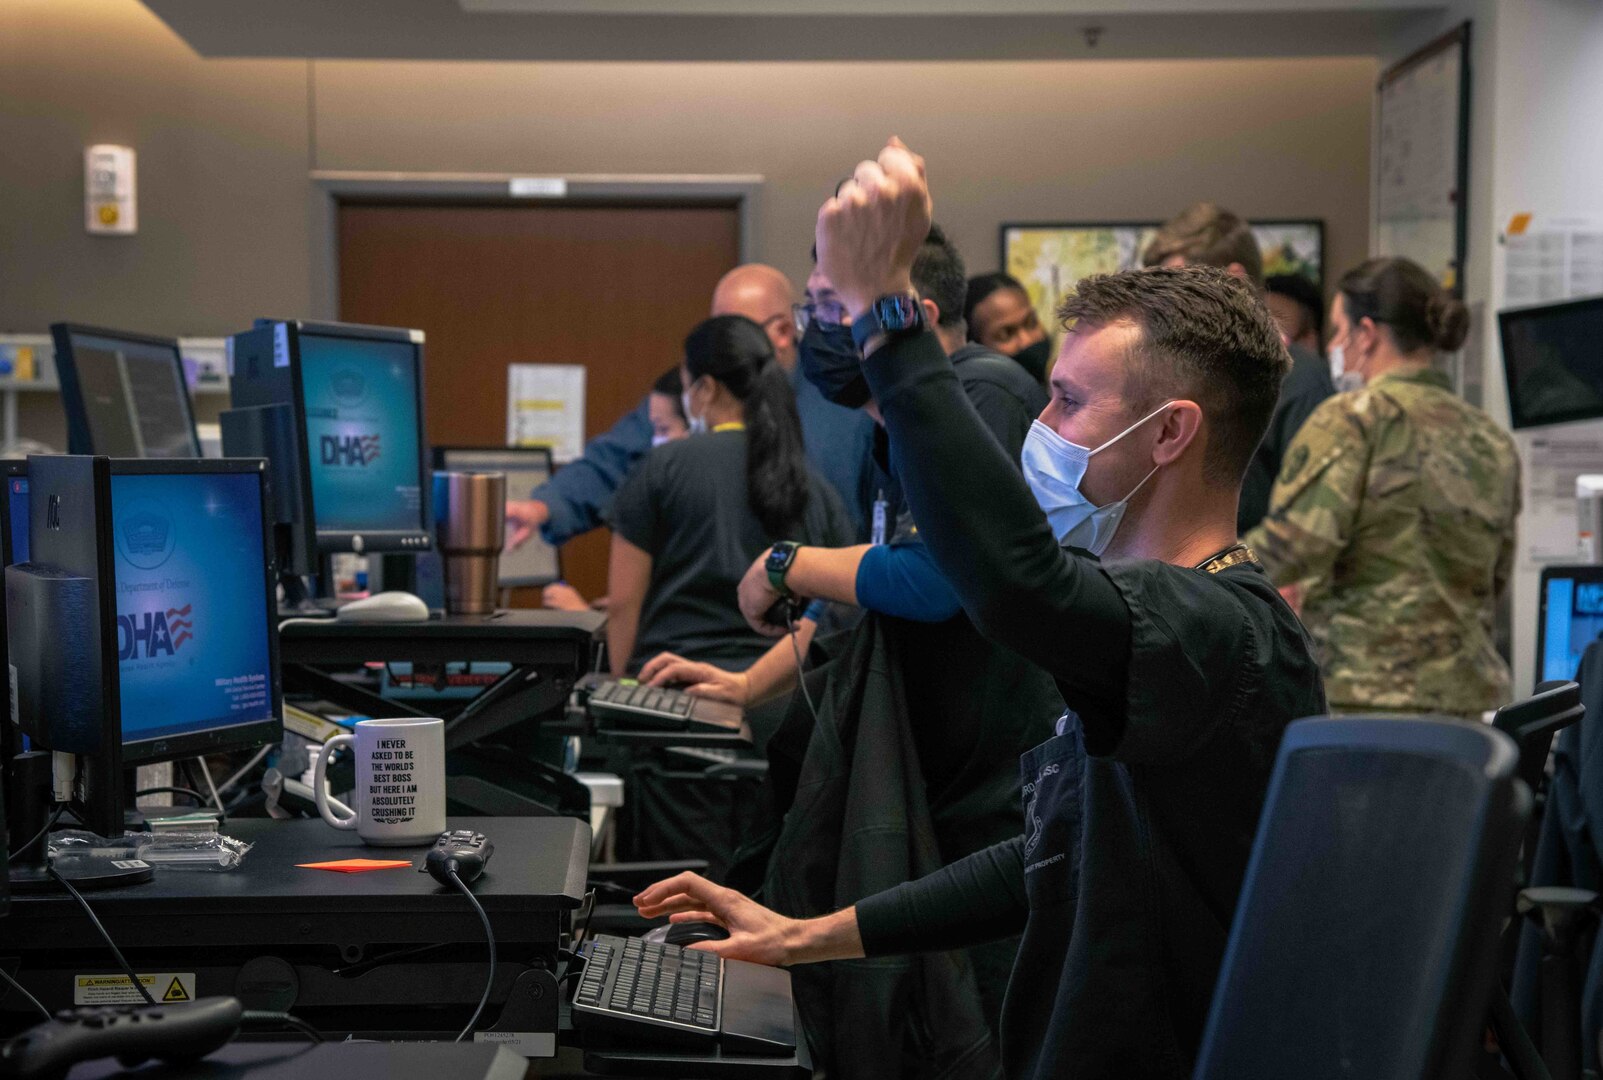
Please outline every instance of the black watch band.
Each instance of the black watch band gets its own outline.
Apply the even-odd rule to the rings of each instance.
[[[854,320],[851,327],[853,339],[860,351],[866,348],[868,342],[877,335],[899,336],[919,332],[925,327],[922,306],[917,296],[908,292],[885,295],[876,300],[860,318]]]

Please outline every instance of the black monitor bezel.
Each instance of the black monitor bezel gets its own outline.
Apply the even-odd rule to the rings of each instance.
[[[1548,604],[1548,582],[1554,578],[1573,578],[1579,581],[1603,583],[1603,565],[1593,564],[1546,565],[1541,571],[1539,579],[1537,631],[1534,671],[1536,685],[1544,681],[1543,670],[1546,643]],[[1573,673],[1566,679],[1575,679]]]
[[[194,412],[192,397],[183,367],[181,346],[178,339],[67,322],[51,324],[55,366],[68,426],[69,453],[87,455],[95,453],[85,402],[78,377],[72,337],[76,335],[100,337],[153,347],[171,349],[180,384],[183,388],[182,403],[188,426],[194,457],[199,458],[202,454]]]
[[[0,570],[15,562],[15,538],[11,523],[11,477],[28,475],[26,459],[2,459],[0,463]],[[8,708],[6,715],[0,718],[0,756],[7,764],[20,749],[20,733],[11,721]],[[0,657],[9,657],[9,632],[3,594],[0,594]],[[11,701],[14,692],[7,663],[4,671],[0,671],[0,686],[5,689],[7,702]]]
[[[472,453],[504,453],[518,455],[543,456],[548,476],[555,475],[555,463],[551,448],[544,446],[494,446],[478,445],[474,446],[453,444],[432,447],[433,468],[439,471],[450,471],[445,461],[446,455],[459,452]],[[530,587],[543,587],[563,580],[561,547],[553,546],[557,567],[556,576],[548,579],[529,577],[501,578],[498,582],[499,587],[507,588]]]
[[[264,616],[267,634],[271,719],[134,742],[121,740],[121,764],[125,767],[162,762],[206,754],[251,750],[279,741],[283,732],[283,706],[277,619],[277,573],[272,530],[273,524],[267,490],[267,463],[261,458],[233,458],[225,459],[111,459],[110,476],[129,475],[257,474],[261,479],[258,485],[263,536],[263,559]],[[110,531],[116,508],[112,504],[106,526],[108,543],[115,543]],[[121,695],[118,691],[118,728],[121,732]],[[112,581],[115,589],[115,562],[113,558]]]
[[[12,477],[28,477],[28,471],[26,459],[0,459],[0,503],[0,568],[15,562],[15,538],[12,530],[10,510],[11,491],[9,482]],[[3,622],[4,612],[0,609],[0,622]],[[3,645],[3,637],[0,637],[0,645]]]
[[[344,323],[281,320],[294,330],[289,334],[290,386],[297,422],[306,502],[311,508],[315,542],[319,554],[352,552],[367,553],[418,553],[434,550],[430,499],[432,482],[424,405],[424,333],[418,330]],[[418,425],[420,530],[327,530],[319,524],[314,488],[302,373],[301,336],[306,335],[409,344],[413,349],[416,377],[414,381]],[[358,536],[363,540],[360,547],[355,544]]]
[[[1603,295],[1557,302],[1508,308],[1498,311],[1499,338],[1510,414],[1510,427],[1516,430],[1603,418],[1603,405],[1569,410],[1536,418],[1530,417],[1523,411],[1515,366],[1509,362],[1509,324],[1534,316],[1563,313],[1587,309],[1596,309],[1603,320]]]
[[[120,688],[115,619],[114,553],[111,538],[110,459],[104,456],[68,455],[31,455],[27,462],[30,481],[30,564],[61,569],[95,579],[98,672],[86,672],[84,678],[99,678],[101,705],[98,737],[93,751],[74,750],[79,764],[70,808],[88,830],[103,836],[117,836],[123,827],[123,805]],[[86,553],[71,551],[77,531],[64,527],[78,512],[81,495],[90,509],[92,559],[78,557]],[[61,492],[62,522],[32,511],[32,504],[43,498],[47,505],[57,491]],[[71,559],[65,564],[54,558],[62,553],[39,541],[54,532],[68,548]],[[35,748],[57,750],[41,731],[35,737]]]

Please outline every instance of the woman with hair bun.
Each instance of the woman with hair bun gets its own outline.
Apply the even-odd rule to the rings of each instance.
[[[1367,261],[1341,278],[1330,312],[1330,358],[1343,382],[1358,387],[1328,399],[1313,413],[1290,446],[1271,498],[1270,515],[1245,538],[1270,574],[1299,607],[1319,656],[1332,712],[1428,712],[1475,717],[1509,700],[1510,670],[1493,643],[1495,600],[1510,578],[1519,501],[1519,463],[1513,438],[1481,411],[1455,395],[1435,359],[1462,346],[1469,327],[1469,312],[1421,267],[1403,258]]]

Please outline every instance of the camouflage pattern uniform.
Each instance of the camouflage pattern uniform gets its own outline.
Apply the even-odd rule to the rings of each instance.
[[[1494,600],[1510,577],[1519,504],[1519,464],[1513,439],[1482,412],[1452,394],[1445,374],[1410,368],[1378,377],[1363,389],[1330,397],[1313,413],[1292,443],[1273,491],[1269,516],[1245,538],[1274,580],[1283,586],[1311,579],[1301,610],[1323,670],[1331,711],[1419,711],[1472,716],[1509,700],[1510,670],[1493,645]]]

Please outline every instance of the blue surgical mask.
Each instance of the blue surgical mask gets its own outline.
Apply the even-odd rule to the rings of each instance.
[[[798,344],[798,359],[802,374],[828,401],[846,408],[859,408],[870,399],[870,391],[861,369],[861,357],[848,327],[826,324],[815,318],[808,326]]]
[[[1061,545],[1080,548],[1100,556],[1111,542],[1131,499],[1157,470],[1156,466],[1123,498],[1099,507],[1092,504],[1079,489],[1091,457],[1112,445],[1163,411],[1171,402],[1165,403],[1095,449],[1089,449],[1066,440],[1046,424],[1035,420],[1026,437],[1021,455],[1021,464],[1025,478]]]

